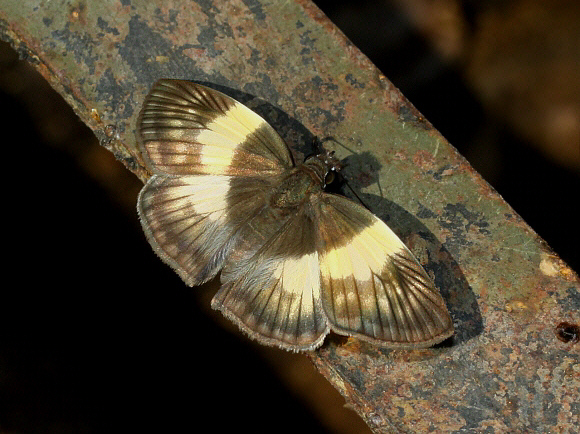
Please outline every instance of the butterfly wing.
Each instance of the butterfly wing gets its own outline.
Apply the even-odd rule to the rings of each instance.
[[[248,219],[266,205],[265,192],[272,188],[271,179],[267,177],[235,177],[223,175],[198,175],[174,177],[153,175],[139,194],[137,209],[147,238],[157,254],[176,271],[189,286],[199,285],[213,278],[222,267],[235,241],[236,232]]]
[[[156,83],[147,97],[137,123],[138,138],[142,153],[155,173],[140,192],[137,206],[141,222],[149,241],[158,255],[176,271],[189,286],[198,285],[209,280],[217,274],[235,241],[236,230],[264,206],[266,192],[270,190],[276,175],[294,166],[289,149],[274,129],[258,115],[233,99],[215,90],[188,81],[163,79]]]
[[[143,156],[156,173],[171,175],[211,174],[218,175],[264,175],[275,174],[294,166],[291,154],[284,141],[268,123],[253,111],[223,93],[196,83],[180,80],[162,79],[155,84],[146,98],[137,123],[138,138]]]
[[[251,337],[265,344],[296,351],[311,350],[319,346],[329,330],[320,302],[320,273],[315,243],[315,227],[311,217],[303,208],[285,220],[276,209],[268,207],[247,225],[239,237],[240,243],[228,259],[221,274],[222,286],[212,301],[212,307],[221,311]]]
[[[409,250],[385,223],[363,207],[343,197],[322,193],[312,198],[318,225],[316,241],[321,273],[321,301],[332,330],[340,334],[353,335],[380,345],[398,348],[413,348],[428,347],[442,341],[453,334],[453,324],[444,302],[433,282]]]

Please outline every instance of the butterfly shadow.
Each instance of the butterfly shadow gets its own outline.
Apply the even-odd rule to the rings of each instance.
[[[355,152],[347,148],[331,136],[320,140],[298,121],[273,105],[250,94],[213,83],[199,81],[199,83],[227,94],[250,108],[264,118],[279,133],[289,146],[298,163],[305,157],[318,151],[325,141],[333,140],[352,154],[340,162],[344,167],[338,180],[327,187],[328,192],[343,195],[362,204],[385,222],[411,250],[434,280],[436,286],[440,291],[454,320],[455,335],[435,347],[449,347],[459,345],[483,333],[483,320],[476,298],[461,269],[460,265],[446,245],[453,245],[455,240],[451,237],[447,238],[446,243],[441,243],[437,238],[419,219],[397,204],[383,197],[384,193],[380,183],[379,172],[383,165],[369,152]],[[360,189],[373,184],[377,184],[380,195],[361,193]],[[422,205],[422,214],[435,219],[437,214]],[[451,233],[455,234],[462,229],[458,228]]]

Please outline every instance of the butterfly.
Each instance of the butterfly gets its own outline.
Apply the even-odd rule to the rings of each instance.
[[[137,208],[143,229],[155,252],[190,286],[200,285],[220,274],[221,286],[210,303],[252,338],[263,344],[295,351],[315,350],[331,331],[390,348],[423,348],[439,343],[453,334],[453,323],[444,301],[431,279],[411,252],[385,223],[361,205],[342,196],[325,192],[326,180],[340,166],[331,153],[324,151],[296,164],[286,143],[262,117],[229,96],[210,88],[185,80],[161,79],[154,85],[145,100],[137,122],[137,138],[143,158],[154,173],[139,194]]]

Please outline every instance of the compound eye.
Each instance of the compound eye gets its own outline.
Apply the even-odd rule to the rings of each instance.
[[[328,185],[332,183],[336,178],[335,172],[331,170],[332,171],[327,172],[324,182],[325,182],[325,185]]]

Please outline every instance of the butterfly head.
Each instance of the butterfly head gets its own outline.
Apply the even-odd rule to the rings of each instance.
[[[304,164],[312,168],[323,182],[323,188],[335,181],[336,175],[343,167],[341,163],[334,155],[334,151],[328,151],[323,149],[321,153],[307,157]]]

